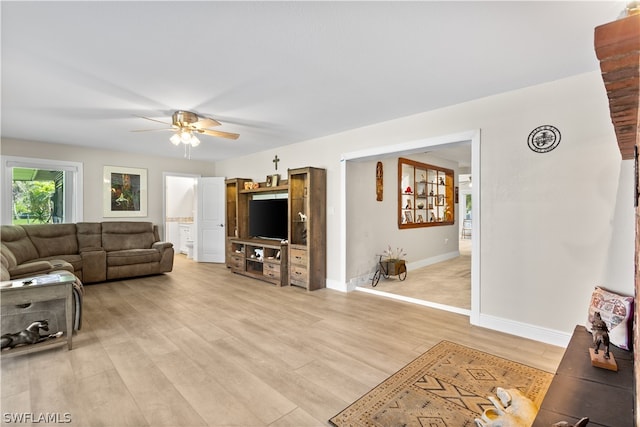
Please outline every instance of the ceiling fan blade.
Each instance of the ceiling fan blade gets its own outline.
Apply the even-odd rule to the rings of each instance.
[[[197,129],[197,132],[200,133],[208,135],[220,137],[230,139],[238,139],[239,135],[240,134],[226,132],[207,129]]]
[[[135,116],[137,117],[148,120],[160,123],[171,126],[174,126],[172,125],[174,124],[163,121],[155,119],[142,116]]]
[[[220,126],[222,124],[221,123],[214,119],[206,117],[199,117],[198,121],[192,124],[192,126],[198,129],[203,129],[216,126]]]
[[[175,131],[175,129],[173,128],[160,128],[158,129],[145,129],[131,130],[131,132],[141,132],[158,131]]]

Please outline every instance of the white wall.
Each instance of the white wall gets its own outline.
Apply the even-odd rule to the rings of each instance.
[[[599,72],[593,72],[557,81],[325,137],[218,163],[215,171],[218,175],[237,176],[259,179],[273,172],[271,160],[276,153],[281,160],[281,171],[307,165],[327,168],[327,272],[329,286],[346,289],[349,277],[341,277],[340,172],[341,154],[477,129],[481,129],[480,164],[481,207],[480,324],[559,344],[586,316],[587,305],[593,286],[599,284],[633,295],[633,249],[626,236],[633,236],[632,176],[621,160],[609,115],[607,98]],[[562,133],[561,143],[554,151],[545,154],[535,153],[527,147],[527,137],[535,127],[548,124],[556,126]],[[371,255],[363,253],[356,242],[347,242],[346,257],[351,262]]]
[[[191,160],[173,159],[113,151],[90,149],[76,146],[60,144],[51,144],[2,138],[1,155],[40,158],[44,159],[73,161],[83,163],[84,180],[83,220],[89,222],[111,220],[118,220],[119,218],[104,218],[102,197],[103,187],[103,166],[113,166],[143,168],[147,168],[148,190],[148,216],[143,218],[125,218],[132,221],[150,221],[159,226],[161,237],[163,233],[162,226],[164,222],[163,216],[163,172],[202,174],[204,176],[210,176],[214,173],[212,163]]]
[[[167,192],[166,197],[166,213],[167,221],[182,222],[192,222],[194,217],[195,197],[195,179],[191,177],[173,176],[169,176],[166,181]]]

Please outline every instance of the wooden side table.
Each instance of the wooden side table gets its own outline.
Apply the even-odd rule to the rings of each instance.
[[[56,300],[64,301],[66,325],[66,339],[51,339],[35,344],[21,346],[0,352],[2,356],[25,354],[49,348],[67,345],[70,351],[72,347],[73,323],[73,288],[76,278],[72,273],[66,272],[45,275],[0,283],[0,305],[4,306],[26,304]],[[48,331],[52,334],[57,331]]]

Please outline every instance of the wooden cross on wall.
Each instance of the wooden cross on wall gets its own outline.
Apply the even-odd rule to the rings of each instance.
[[[272,161],[275,165],[275,170],[279,169],[278,168],[278,163],[280,160],[277,155],[276,155]]]

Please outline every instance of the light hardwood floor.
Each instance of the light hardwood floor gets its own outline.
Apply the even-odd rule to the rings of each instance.
[[[62,349],[1,359],[1,400],[4,425],[7,413],[70,414],[73,426],[325,426],[328,419],[442,339],[453,341],[554,373],[564,349],[468,325],[468,317],[359,292],[343,293],[326,289],[310,292],[294,287],[282,288],[234,274],[219,264],[197,264],[177,255],[173,273],[162,275],[86,286],[83,327],[74,339],[73,351]]]

